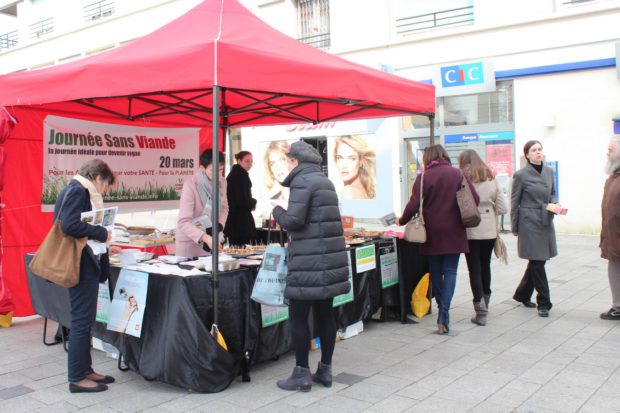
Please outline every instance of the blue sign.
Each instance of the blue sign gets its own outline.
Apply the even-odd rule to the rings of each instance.
[[[443,87],[451,87],[469,85],[480,84],[484,83],[484,74],[483,67],[481,62],[445,67],[440,68],[442,78],[441,83]]]
[[[449,66],[438,66],[433,69],[433,75],[432,82],[436,89],[436,96],[452,96],[469,94],[490,92],[495,91],[496,84],[495,79],[495,74],[490,61],[479,61],[477,62],[472,62],[448,65]]]
[[[494,141],[494,143],[499,143],[495,141],[510,143],[514,138],[514,131],[504,131],[500,132],[480,133],[470,134],[466,134],[444,135],[444,143],[458,143],[480,141]]]
[[[620,134],[620,118],[613,118],[614,126],[613,130],[614,134]]]

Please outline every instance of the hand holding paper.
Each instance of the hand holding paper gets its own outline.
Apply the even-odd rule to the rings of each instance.
[[[549,203],[546,208],[549,211],[557,215],[566,215],[568,210],[568,209],[561,206],[561,204],[557,203],[558,204]]]

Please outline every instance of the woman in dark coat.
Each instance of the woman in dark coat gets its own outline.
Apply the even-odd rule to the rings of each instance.
[[[69,335],[68,364],[69,391],[73,393],[84,392],[98,392],[107,390],[107,384],[114,382],[114,377],[102,375],[94,372],[90,353],[91,339],[91,329],[95,321],[99,283],[105,281],[109,275],[109,267],[108,250],[105,243],[111,239],[110,233],[103,227],[89,224],[81,221],[81,213],[103,208],[103,195],[110,185],[114,184],[115,178],[108,165],[99,159],[94,159],[84,164],[76,175],[59,195],[55,205],[55,220],[60,212],[61,228],[66,235],[78,238],[88,237],[88,243],[81,253],[79,282],[76,286],[69,288],[71,323]],[[110,247],[110,253],[119,253],[118,247]]]
[[[277,205],[272,212],[275,220],[289,233],[288,258],[288,273],[284,295],[289,301],[289,319],[296,359],[296,366],[288,379],[277,381],[278,387],[285,390],[310,391],[313,380],[327,387],[332,385],[331,362],[335,345],[336,327],[332,306],[334,297],[350,291],[348,260],[337,196],[333,184],[320,169],[322,158],[318,151],[310,145],[301,141],[293,144],[287,155],[291,171],[282,184],[290,189],[288,211]],[[310,375],[308,357],[311,337],[308,322],[309,311],[314,310],[314,321],[318,325],[321,344],[321,358],[316,374]]]
[[[520,258],[529,260],[528,265],[522,279],[513,296],[515,300],[521,302],[527,307],[536,307],[531,301],[533,290],[537,290],[537,298],[538,312],[541,317],[547,317],[552,306],[545,266],[546,261],[557,255],[556,237],[553,222],[554,214],[546,210],[548,203],[557,203],[553,172],[543,164],[542,144],[534,139],[524,144],[524,153],[527,163],[524,167],[515,173],[513,179],[511,198],[511,227],[513,235],[518,236],[518,254]]]
[[[251,212],[255,209],[257,200],[252,197],[252,183],[249,177],[248,172],[251,168],[253,164],[253,158],[251,153],[247,151],[242,151],[234,156],[237,162],[232,168],[227,178],[227,195],[229,210],[224,231],[230,245],[240,246],[256,242],[257,238],[257,234],[254,219]]]
[[[441,145],[433,145],[424,149],[423,162],[424,166],[423,199],[423,214],[427,235],[427,241],[419,247],[421,254],[428,256],[432,288],[438,307],[438,317],[437,322],[439,334],[449,333],[449,311],[456,284],[456,275],[460,254],[469,252],[466,230],[461,221],[460,211],[457,203],[456,194],[461,186],[463,176],[459,169],[452,167],[448,153]],[[402,215],[397,223],[404,226],[420,209],[420,174],[414,183],[411,197]],[[479,203],[479,198],[471,182],[467,179],[468,184],[477,204]]]

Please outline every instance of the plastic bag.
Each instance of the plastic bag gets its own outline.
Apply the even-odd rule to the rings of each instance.
[[[287,306],[288,304],[284,297],[284,292],[286,285],[287,267],[287,252],[286,248],[279,246],[268,245],[251,294],[251,299],[259,303],[272,306]]]
[[[413,291],[411,299],[411,306],[412,312],[416,317],[421,318],[425,316],[429,312],[431,303],[428,297],[428,293],[430,281],[430,276],[427,272],[420,280],[417,285]]]

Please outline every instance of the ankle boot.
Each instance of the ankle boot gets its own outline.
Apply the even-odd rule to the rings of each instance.
[[[314,382],[323,384],[326,387],[331,387],[332,383],[332,370],[331,365],[324,364],[319,361],[317,369],[315,374],[312,374],[312,381]]]
[[[474,302],[475,316],[471,318],[471,321],[476,324],[481,326],[485,326],[486,324],[487,313],[488,311],[483,300],[479,302]]]
[[[277,386],[282,389],[292,391],[298,390],[306,392],[311,390],[312,384],[310,369],[298,366],[296,366],[293,371],[290,377],[286,379],[277,381]]]
[[[489,295],[483,294],[483,298],[485,305],[488,311],[490,299],[490,293]]]

